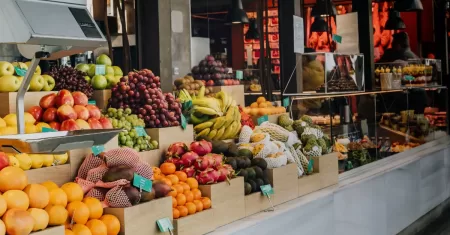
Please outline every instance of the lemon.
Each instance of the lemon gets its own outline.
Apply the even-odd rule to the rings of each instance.
[[[68,160],[68,155],[66,152],[65,154],[53,155],[54,157],[55,163],[56,165],[60,165],[65,164]]]
[[[10,164],[10,166],[19,167],[20,167],[20,165],[18,159],[16,158],[12,155],[8,155],[9,160]]]
[[[7,115],[3,118],[7,126],[17,126],[17,117],[15,113],[12,113]]]
[[[43,164],[44,167],[47,167],[52,166],[52,165],[54,161],[54,156],[50,154],[42,154]]]
[[[26,124],[25,127],[25,133],[27,134],[38,133],[39,131],[37,127],[35,125],[31,124]]]
[[[37,130],[38,132],[42,132],[42,128],[44,127],[47,128],[51,128],[49,124],[42,122],[38,122],[40,123],[36,124]]]
[[[17,133],[17,127],[15,126],[8,126],[6,127],[0,127],[0,135],[16,135]]]
[[[43,164],[43,156],[40,154],[29,154],[29,158],[30,157],[32,162],[31,164],[31,168],[36,169],[42,168]]]
[[[33,125],[36,121],[36,120],[30,113],[26,112],[25,111],[24,116],[25,124],[31,124]]]
[[[0,119],[0,127],[6,127],[7,126],[5,121],[1,118]]]
[[[19,162],[19,167],[23,170],[29,170],[31,168],[32,164],[32,160],[29,155],[25,153],[20,153],[22,154],[18,154],[15,156],[16,158]]]

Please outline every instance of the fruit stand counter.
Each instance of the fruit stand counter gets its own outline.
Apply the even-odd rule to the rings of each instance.
[[[298,198],[276,206],[274,211],[258,213],[218,228],[210,234],[311,234],[319,235],[342,234],[350,235],[375,234],[397,234],[418,219],[450,197],[450,183],[447,178],[450,173],[450,138],[446,137],[428,143],[413,149],[342,174],[338,184]]]

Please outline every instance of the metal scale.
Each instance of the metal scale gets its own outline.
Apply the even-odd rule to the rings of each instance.
[[[68,131],[53,132],[30,134],[24,134],[25,123],[24,118],[24,95],[40,60],[53,60],[91,50],[105,45],[106,41],[100,30],[86,8],[86,0],[0,0],[0,38],[0,43],[17,44],[19,51],[26,57],[32,58],[31,64],[18,91],[16,103],[17,111],[18,135],[0,136],[0,150],[5,152],[22,153],[59,153],[74,149],[89,148],[95,145],[103,145],[117,135],[121,130],[115,129]]]

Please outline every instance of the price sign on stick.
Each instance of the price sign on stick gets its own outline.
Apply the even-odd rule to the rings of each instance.
[[[274,191],[271,185],[269,184],[267,185],[261,185],[260,188],[263,195],[267,197],[270,203],[271,207],[272,208],[265,211],[274,211],[274,207],[271,199],[271,195],[275,194],[274,193]]]
[[[283,102],[283,107],[288,108],[290,104],[290,100],[289,97],[286,97],[284,98],[282,104]]]
[[[183,129],[184,130],[185,130],[187,125],[187,121],[183,114],[181,114],[181,126]]]
[[[269,116],[265,115],[260,117],[257,119],[257,124],[260,125],[265,122],[268,121],[268,117]]]
[[[172,235],[173,235],[173,228],[174,230],[172,223],[170,219],[166,217],[167,218],[163,218],[156,221],[160,231],[163,232],[168,232]]]
[[[88,100],[88,104],[91,105],[96,105],[96,100]]]
[[[138,137],[142,137],[147,135],[146,132],[143,127],[141,127],[137,126],[136,128],[135,126],[135,129],[137,133]]]
[[[92,153],[96,156],[97,156],[101,153],[105,151],[105,149],[103,145],[99,145],[97,146],[93,146],[91,147]]]
[[[146,178],[141,176],[141,175],[135,173],[134,175],[133,182],[133,186],[137,187],[138,188],[147,192],[151,192],[152,188],[152,181]]]
[[[106,73],[106,66],[104,65],[95,65],[95,75],[105,75]]]
[[[27,70],[25,69],[24,69],[18,67],[14,67],[15,71],[18,76],[24,77],[26,74]]]

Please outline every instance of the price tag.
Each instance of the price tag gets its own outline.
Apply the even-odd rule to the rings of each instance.
[[[95,65],[95,75],[105,75],[106,73],[106,66],[104,65]]]
[[[143,190],[147,192],[151,192],[152,188],[152,181],[146,178],[141,176],[141,175],[134,173],[133,185],[141,190]]]
[[[184,131],[186,129],[187,123],[185,116],[182,114],[181,115],[181,125]]]
[[[288,108],[290,104],[290,98],[288,97],[286,97],[284,98],[282,104],[283,102],[283,107]]]
[[[43,127],[42,126],[41,132],[57,132],[57,130],[51,128]]]
[[[98,145],[96,146],[92,146],[91,149],[94,155],[97,156],[101,153],[105,151],[105,149],[103,145]]]
[[[135,129],[137,133],[138,137],[146,136],[147,134],[144,128],[139,126],[138,126],[136,127],[135,128]]]
[[[269,196],[274,194],[274,191],[271,185],[269,184],[267,185],[262,185],[260,186],[261,192],[262,192],[264,196]]]
[[[265,115],[260,117],[257,119],[257,124],[260,125],[265,122],[268,121],[268,117],[269,116]]]
[[[18,67],[14,67],[15,71],[15,73],[19,76],[20,76],[24,77],[26,74],[27,70],[25,69],[20,68]]]
[[[405,80],[412,81],[414,80],[414,77],[410,75],[406,75],[404,76]]]
[[[189,101],[182,103],[182,109],[185,110],[189,110],[192,106],[192,102],[190,99]]]
[[[334,34],[332,36],[332,40],[340,44],[342,43],[342,36]]]
[[[243,79],[243,71],[241,70],[236,70],[236,79],[241,80]]]
[[[88,100],[88,104],[91,105],[96,105],[96,101],[94,100]]]
[[[307,168],[308,172],[308,173],[312,173],[313,169],[314,161],[314,159],[310,159],[310,160],[308,164],[308,170]]]
[[[157,220],[157,224],[161,232],[170,232],[174,229],[172,223],[170,219],[166,217],[167,218],[164,218]]]

